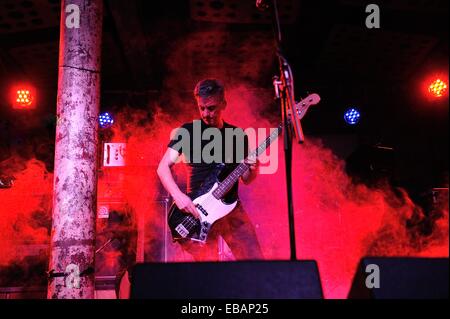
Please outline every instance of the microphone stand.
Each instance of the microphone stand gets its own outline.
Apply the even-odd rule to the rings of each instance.
[[[271,6],[276,53],[279,61],[280,76],[274,76],[273,82],[275,93],[275,99],[281,111],[284,134],[284,143],[285,165],[286,183],[288,207],[289,234],[290,244],[290,261],[297,261],[296,250],[294,211],[292,185],[292,136],[294,131],[298,143],[304,143],[304,138],[303,133],[298,116],[294,96],[294,86],[292,72],[290,67],[286,59],[282,53],[282,43],[281,32],[277,4],[277,0],[272,0]],[[262,10],[270,6],[263,1],[257,0],[257,7]]]

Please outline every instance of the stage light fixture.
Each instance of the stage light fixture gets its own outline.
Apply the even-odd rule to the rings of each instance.
[[[446,83],[440,79],[436,79],[431,85],[430,84],[428,90],[433,96],[438,97],[442,97],[446,92],[448,87]]]
[[[35,98],[36,94],[35,89],[29,86],[25,85],[21,85],[13,88],[13,95],[12,93],[13,98],[12,105],[14,109],[20,109],[24,110],[31,109],[35,108]]]
[[[112,115],[110,113],[106,112],[105,113],[101,113],[99,116],[99,124],[101,128],[106,128],[110,127],[114,124],[114,120]]]
[[[350,125],[355,125],[359,122],[361,115],[359,111],[355,108],[351,108],[347,110],[344,115],[344,120]]]

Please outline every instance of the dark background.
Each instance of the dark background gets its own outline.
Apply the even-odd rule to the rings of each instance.
[[[309,92],[318,92],[322,98],[320,106],[311,109],[303,126],[306,136],[328,137],[328,146],[345,159],[350,157],[354,173],[366,170],[369,162],[381,161],[380,167],[392,175],[396,183],[417,194],[433,187],[448,186],[448,97],[431,101],[421,90],[423,84],[437,73],[448,77],[448,0],[404,0],[376,1],[381,10],[381,29],[365,28],[366,7],[370,2],[350,0],[314,1],[279,1],[279,7],[284,39],[284,51],[294,70],[297,97],[304,96]],[[272,30],[268,13],[255,9],[255,1],[226,0],[222,1],[195,0],[187,1],[105,0],[102,66],[102,109],[119,110],[123,106],[147,109],[150,115],[154,99],[169,110],[171,106],[166,93],[168,89],[187,95],[203,69],[214,70],[227,55],[226,82],[243,81],[252,87],[272,90],[272,76],[278,72],[274,55]],[[0,0],[0,162],[16,151],[25,158],[34,156],[46,162],[52,170],[57,85],[60,0]],[[13,110],[8,99],[8,91],[11,84],[23,80],[34,83],[38,91],[38,108],[26,113]],[[172,54],[180,42],[198,31],[216,31],[229,34],[224,40],[212,37],[194,38],[181,61],[171,61]],[[358,106],[363,116],[359,126],[350,127],[343,120],[343,113],[350,106]],[[184,81],[180,81],[172,88],[166,79],[174,75],[174,64],[184,71]],[[388,155],[372,151],[375,145],[394,148]],[[274,104],[264,111],[278,113]],[[258,65],[258,72],[252,72],[250,65]]]

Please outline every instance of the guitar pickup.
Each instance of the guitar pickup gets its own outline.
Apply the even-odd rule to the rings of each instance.
[[[200,204],[196,204],[196,208],[205,216],[208,216],[208,213]]]

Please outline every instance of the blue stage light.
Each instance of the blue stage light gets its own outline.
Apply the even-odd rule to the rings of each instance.
[[[345,113],[344,118],[346,122],[350,125],[356,125],[359,121],[361,116],[360,112],[357,109],[353,108],[349,108]]]
[[[106,112],[105,113],[101,113],[99,116],[99,124],[101,128],[106,128],[110,127],[114,124],[114,120],[112,115],[110,113]]]

